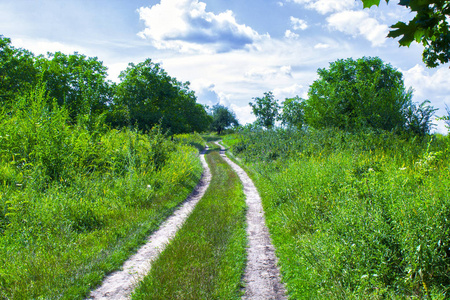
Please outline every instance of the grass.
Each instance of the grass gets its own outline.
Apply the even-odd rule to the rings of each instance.
[[[219,155],[218,147],[214,146],[213,150],[209,151],[206,157],[213,176],[209,187],[205,194],[176,236],[152,265],[151,271],[140,284],[133,294],[133,299],[241,299],[241,278],[245,267],[246,255],[245,251],[246,243],[245,202],[241,184],[238,177]]]
[[[342,132],[330,130],[317,132],[247,132],[224,138],[225,142],[234,144],[234,151],[244,162],[261,195],[268,225],[279,259],[283,279],[291,299],[346,299],[421,298],[444,299],[449,296],[450,272],[450,224],[449,217],[450,207],[449,138],[436,136],[431,140],[405,139],[389,134],[364,133],[352,135]]]
[[[126,129],[120,131],[106,129],[100,122],[91,130],[87,130],[81,119],[77,124],[69,124],[67,111],[63,108],[49,106],[42,88],[19,100],[12,111],[0,115],[0,299],[82,299],[97,285],[107,273],[119,268],[129,256],[189,194],[198,181],[202,171],[197,149],[169,140],[157,129],[147,134]]]

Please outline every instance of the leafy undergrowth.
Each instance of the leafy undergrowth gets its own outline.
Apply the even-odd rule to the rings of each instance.
[[[450,174],[449,170],[450,142],[448,137],[435,136],[423,140],[413,139],[404,139],[388,133],[372,133],[350,134],[335,130],[296,132],[280,130],[263,132],[249,131],[224,138],[225,142],[234,144],[233,152],[243,159],[262,197],[268,225],[277,251],[283,279],[291,299],[369,299],[392,298],[421,298],[444,299],[449,296],[450,276]]]
[[[245,249],[246,245],[245,218],[245,202],[241,184],[238,177],[219,155],[217,147],[206,155],[213,177],[209,187],[205,194],[176,236],[152,265],[151,271],[140,284],[133,294],[133,299],[240,299],[241,277],[245,267]]]
[[[48,107],[43,88],[18,101],[13,110],[0,113],[0,298],[11,299],[83,299],[93,287],[101,282],[104,275],[120,267],[123,262],[174,209],[189,194],[200,178],[202,170],[196,149],[168,140],[157,128],[146,134],[128,130],[108,130],[100,120],[88,130],[84,119],[80,117],[77,124],[69,124],[68,111],[55,105]]]

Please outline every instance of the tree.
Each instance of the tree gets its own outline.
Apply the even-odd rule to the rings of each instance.
[[[307,123],[314,127],[336,127],[351,131],[356,131],[367,127],[375,129],[389,130],[403,130],[406,121],[404,113],[411,103],[412,91],[405,89],[401,73],[388,64],[384,64],[380,58],[370,58],[364,57],[355,61],[351,58],[330,63],[329,69],[318,69],[319,78],[311,85],[308,93],[310,98],[305,101],[305,118]]]
[[[209,119],[204,107],[196,103],[196,98],[194,92],[189,89],[189,82],[182,83],[171,77],[157,64],[153,63],[150,58],[136,65],[131,62],[127,69],[120,74],[121,81],[118,85],[115,99],[114,100],[114,107],[120,110],[119,116],[125,112],[126,120],[120,125],[137,125],[139,129],[145,130],[149,130],[157,124],[161,124],[162,129],[167,130],[172,134],[197,131],[202,131],[208,128],[209,123]]]
[[[11,40],[0,35],[0,104],[10,103],[17,95],[26,93],[28,91],[37,83],[39,72],[34,64],[35,58],[33,54],[27,50],[15,48],[11,44]]]
[[[273,127],[278,116],[280,107],[272,92],[270,91],[264,93],[264,97],[260,98],[259,97],[253,98],[255,101],[255,103],[250,102],[249,104],[252,108],[253,113],[257,118],[257,123],[262,126],[269,128]]]
[[[387,36],[394,38],[401,37],[399,41],[400,46],[409,46],[414,40],[418,43],[422,43],[424,47],[423,58],[424,63],[429,67],[434,67],[449,62],[450,58],[450,33],[449,29],[450,11],[450,1],[446,0],[400,0],[398,4],[408,8],[416,15],[407,24],[403,22],[398,22],[390,27],[393,28]],[[365,8],[375,5],[379,6],[380,0],[361,0]],[[390,1],[386,0],[387,4]]]
[[[288,127],[293,127],[298,129],[302,128],[304,121],[304,100],[297,96],[293,98],[286,98],[282,105],[282,112],[279,119],[281,120],[282,124]]]
[[[406,131],[414,135],[424,136],[430,132],[432,126],[432,118],[434,115],[434,113],[437,109],[429,105],[431,101],[426,100],[419,104],[411,103],[411,105],[407,108],[405,112],[406,122],[405,127]]]
[[[231,126],[239,126],[239,124],[236,118],[235,113],[223,105],[217,104],[212,107],[211,112],[212,119],[211,126],[211,130],[218,131],[216,132],[220,135],[222,131],[230,127]]]
[[[71,119],[74,120],[79,116],[97,116],[104,112],[108,109],[107,105],[112,101],[113,93],[112,85],[107,80],[107,67],[96,57],[87,57],[84,55],[76,53],[69,55],[59,52],[48,54],[48,58],[40,57],[37,59],[36,63],[43,76],[50,98],[56,99],[57,103],[61,106],[66,107],[69,112]]]

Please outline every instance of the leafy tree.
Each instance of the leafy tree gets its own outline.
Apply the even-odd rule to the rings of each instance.
[[[367,127],[377,129],[389,130],[404,129],[405,119],[404,113],[411,103],[412,91],[405,89],[401,73],[388,64],[384,64],[380,58],[369,58],[365,57],[355,61],[351,58],[330,63],[329,69],[318,69],[319,78],[309,87],[309,98],[305,102],[305,118],[308,124],[314,127],[337,127],[342,129],[354,131]]]
[[[450,58],[450,33],[449,29],[450,11],[450,1],[446,0],[400,0],[398,4],[408,8],[414,13],[414,18],[407,23],[402,22],[398,22],[390,27],[393,28],[387,36],[394,38],[401,37],[399,41],[400,46],[409,46],[414,40],[418,43],[422,43],[424,47],[423,58],[424,63],[429,67],[434,67],[449,62]],[[379,6],[380,0],[361,0],[365,8],[375,5]],[[390,1],[386,0],[387,4]]]
[[[35,58],[33,54],[26,50],[16,48],[11,45],[11,40],[0,35],[0,103],[3,104],[8,103],[14,99],[18,94],[23,94],[30,90],[36,83],[38,79],[38,73],[39,73],[34,64]]]
[[[114,108],[120,110],[119,117],[124,111],[127,118],[122,121],[118,120],[119,125],[137,125],[139,129],[148,130],[157,124],[161,124],[163,130],[170,130],[171,133],[178,133],[198,131],[202,131],[209,127],[209,119],[203,106],[197,104],[195,95],[189,88],[189,83],[182,83],[171,77],[157,64],[153,63],[150,58],[137,65],[130,63],[128,68],[120,74],[121,83],[118,83],[116,97],[114,101]]]
[[[419,104],[412,103],[407,108],[405,112],[406,122],[405,126],[407,131],[414,135],[424,136],[430,132],[432,125],[432,118],[434,115],[434,113],[437,109],[429,105],[431,101],[426,100]]]
[[[262,126],[269,128],[273,127],[278,116],[280,107],[272,92],[270,91],[264,93],[264,97],[258,98],[260,97],[253,98],[255,101],[255,103],[250,102],[249,105],[252,107],[253,113],[257,118],[257,123]]]
[[[230,127],[231,126],[239,126],[239,124],[236,118],[235,113],[223,105],[217,104],[212,107],[211,112],[212,119],[211,126],[211,130],[218,131],[216,132],[220,135],[222,131]]]
[[[66,107],[69,112],[71,119],[74,120],[79,116],[84,115],[99,115],[107,110],[107,105],[112,101],[113,93],[112,85],[107,81],[107,68],[96,57],[92,58],[76,53],[69,55],[59,52],[53,54],[49,53],[48,59],[41,56],[36,62],[43,75],[43,79],[46,83],[48,92],[50,97],[55,99],[60,106]]]
[[[282,124],[288,127],[296,127],[297,129],[301,129],[303,125],[304,121],[304,100],[297,96],[293,98],[286,98],[282,105],[282,112],[279,119],[281,120]]]

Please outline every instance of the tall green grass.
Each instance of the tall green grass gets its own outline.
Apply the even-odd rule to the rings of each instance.
[[[153,264],[149,274],[140,284],[133,295],[133,299],[240,299],[241,279],[245,266],[246,253],[245,210],[246,206],[241,184],[236,174],[221,158],[217,148],[207,154],[207,160],[213,176],[209,187],[205,194],[176,236]]]
[[[234,152],[244,159],[261,194],[268,224],[280,261],[282,276],[291,299],[310,299],[314,298],[335,299],[420,298],[444,299],[449,297],[450,275],[450,188],[449,151],[450,140],[446,137],[429,137],[423,140],[402,138],[388,133],[370,133],[350,134],[336,130],[293,132],[280,130],[261,132],[249,131],[228,138],[234,145]]]
[[[74,124],[70,124],[67,111],[55,105],[49,106],[42,86],[25,97],[18,99],[13,108],[0,114],[0,298],[13,299],[83,299],[93,287],[101,282],[104,275],[120,267],[122,263],[191,191],[198,181],[202,170],[196,149],[167,139],[157,128],[147,134],[126,129],[119,131],[106,128],[100,119],[86,126],[82,117]]]

